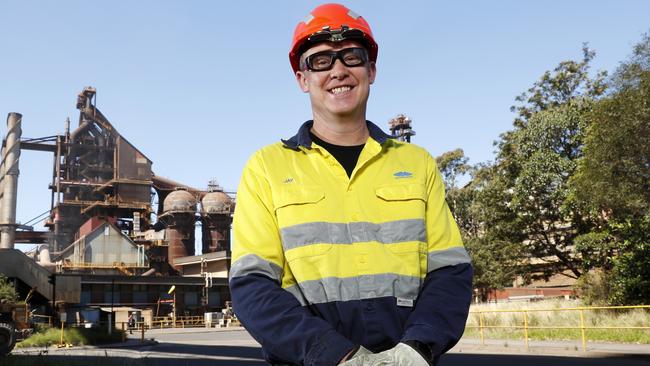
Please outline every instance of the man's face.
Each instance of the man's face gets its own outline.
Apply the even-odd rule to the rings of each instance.
[[[314,117],[324,119],[344,117],[365,118],[366,105],[369,94],[369,86],[374,82],[376,71],[374,63],[370,63],[363,66],[347,67],[341,61],[337,59],[330,70],[318,71],[300,70],[295,74],[300,87],[304,92],[309,93]],[[320,43],[308,49],[302,56],[301,61],[314,53],[331,50],[336,51],[347,48],[358,47],[364,47],[355,41],[343,41],[335,43]]]

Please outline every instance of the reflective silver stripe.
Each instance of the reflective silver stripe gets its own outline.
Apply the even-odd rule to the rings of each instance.
[[[285,290],[292,294],[300,303],[302,306],[306,306],[308,303],[298,285],[294,285],[289,287],[285,288]]]
[[[230,278],[245,276],[251,274],[261,274],[271,278],[281,283],[283,271],[281,267],[254,254],[247,254],[238,259],[232,266],[230,272]]]
[[[453,247],[448,249],[437,251],[433,251],[428,253],[428,258],[427,273],[432,271],[446,266],[450,266],[459,264],[464,263],[471,263],[471,259],[465,248],[461,246],[462,247]]]
[[[417,277],[406,276],[389,273],[384,274],[365,275],[347,278],[341,278],[331,277],[318,280],[305,281],[285,289],[291,293],[304,305],[308,303],[312,304],[325,303],[337,301],[344,301],[368,299],[391,296],[402,299],[413,300],[417,298],[421,283],[421,279]]]
[[[338,244],[348,244],[373,241],[386,244],[413,241],[426,241],[426,232],[424,219],[409,219],[380,223],[361,222],[341,223],[315,222],[305,223],[283,228],[281,230],[282,243],[284,250],[288,250],[317,243]]]

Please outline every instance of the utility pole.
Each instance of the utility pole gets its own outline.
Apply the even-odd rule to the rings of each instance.
[[[55,308],[56,302],[55,298],[56,296],[56,273],[51,273],[48,278],[48,282],[52,285],[52,313],[54,317],[56,314],[56,306]]]

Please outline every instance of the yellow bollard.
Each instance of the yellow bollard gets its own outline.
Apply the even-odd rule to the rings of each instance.
[[[484,328],[483,330],[484,323],[483,318],[483,314],[480,310],[479,312],[479,326],[481,342],[481,345],[485,345],[484,336]]]
[[[529,349],[528,334],[528,314],[527,310],[524,310],[524,329],[525,347],[526,351],[530,350]]]
[[[582,349],[585,353],[587,349],[586,346],[586,339],[585,328],[584,313],[583,309],[580,309],[580,317],[581,329],[582,345]]]
[[[59,345],[62,346],[64,346],[64,324],[65,324],[62,320],[61,325],[61,330],[60,341]]]

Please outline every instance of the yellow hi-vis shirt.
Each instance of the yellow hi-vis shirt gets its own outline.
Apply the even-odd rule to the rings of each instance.
[[[426,150],[415,145],[388,139],[381,144],[371,134],[361,153],[351,177],[328,151],[314,143],[309,146],[287,146],[287,142],[269,145],[256,152],[247,163],[239,186],[233,228],[233,242],[231,279],[254,274],[263,275],[274,280],[304,305],[393,297],[398,306],[413,306],[426,274],[442,267],[471,262],[462,244],[459,231],[445,202],[443,182],[434,159]]]

